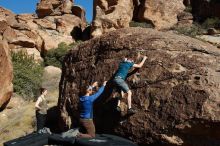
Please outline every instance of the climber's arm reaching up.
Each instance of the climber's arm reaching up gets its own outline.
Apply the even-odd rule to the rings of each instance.
[[[136,68],[141,68],[145,62],[147,58],[147,56],[144,56],[144,57],[140,63],[138,64],[134,64],[133,67]]]

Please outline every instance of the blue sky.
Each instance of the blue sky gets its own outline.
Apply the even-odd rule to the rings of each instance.
[[[12,11],[17,14],[26,13],[35,13],[36,5],[39,0],[0,0],[0,6],[8,9]],[[93,4],[93,0],[75,0],[75,5],[80,5],[85,8],[86,12],[86,17],[88,22],[91,22],[92,18]]]

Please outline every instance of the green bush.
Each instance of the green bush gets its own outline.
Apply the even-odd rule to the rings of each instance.
[[[216,17],[212,18],[208,18],[202,23],[202,27],[206,29],[211,28],[219,28],[220,26],[220,19]]]
[[[21,51],[20,52],[14,53],[12,53],[12,57],[13,69],[14,77],[13,81],[14,87],[14,91],[23,97],[27,100],[33,99],[35,97],[39,94],[39,89],[41,86],[41,84],[42,80],[41,80],[43,72],[43,65],[35,61],[33,56],[29,56],[25,53]]]
[[[76,45],[80,44],[81,42],[82,41],[78,41],[69,45],[67,45],[67,44],[63,42],[58,45],[58,48],[52,49],[45,53],[43,57],[44,57],[44,65],[47,66],[53,66],[61,68],[62,66],[62,62],[64,58],[64,57],[68,51]]]
[[[68,45],[65,43],[60,43],[58,46],[58,48],[49,50],[49,51],[44,54],[44,62],[45,66],[53,66],[61,68],[62,66],[62,62],[65,55],[72,46],[73,45]]]
[[[176,30],[178,33],[186,35],[192,37],[196,37],[194,36],[198,35],[202,34],[204,30],[201,26],[202,25],[200,25],[196,23],[195,23],[190,27],[175,27],[174,30]]]
[[[192,12],[192,7],[191,6],[187,6],[184,11],[187,12],[193,13]]]
[[[149,28],[153,28],[154,27],[153,24],[145,22],[141,22],[131,21],[129,24],[130,27],[136,27]]]

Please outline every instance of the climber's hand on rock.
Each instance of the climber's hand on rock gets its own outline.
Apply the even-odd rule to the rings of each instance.
[[[92,86],[93,87],[98,87],[98,82],[97,81],[93,83]]]
[[[108,81],[104,81],[103,84],[103,86],[106,86],[107,82]]]

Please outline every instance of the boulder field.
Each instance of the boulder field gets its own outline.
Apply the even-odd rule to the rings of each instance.
[[[121,28],[124,28],[129,27],[129,22],[130,24],[131,20],[139,22],[148,23],[153,24],[154,28],[159,30],[162,29],[168,29],[175,25],[178,21],[177,17],[179,13],[183,12],[185,8],[183,1],[184,0],[169,0],[169,2],[162,0],[94,0],[94,15],[92,25],[91,37],[96,37],[101,35],[107,32]]]
[[[1,24],[0,33],[0,39],[7,40],[10,50],[16,52],[21,50],[25,52],[29,55],[33,55],[36,60],[42,61],[41,54],[51,49],[57,48],[59,43],[64,42],[67,44],[75,43],[76,39],[71,35],[75,33],[76,29],[83,31],[86,26],[85,11],[82,7],[74,5],[72,1],[68,0],[64,1],[58,0],[49,1],[51,0],[40,0],[36,7],[36,14],[15,14],[9,10],[4,8],[0,7],[0,26]]]

